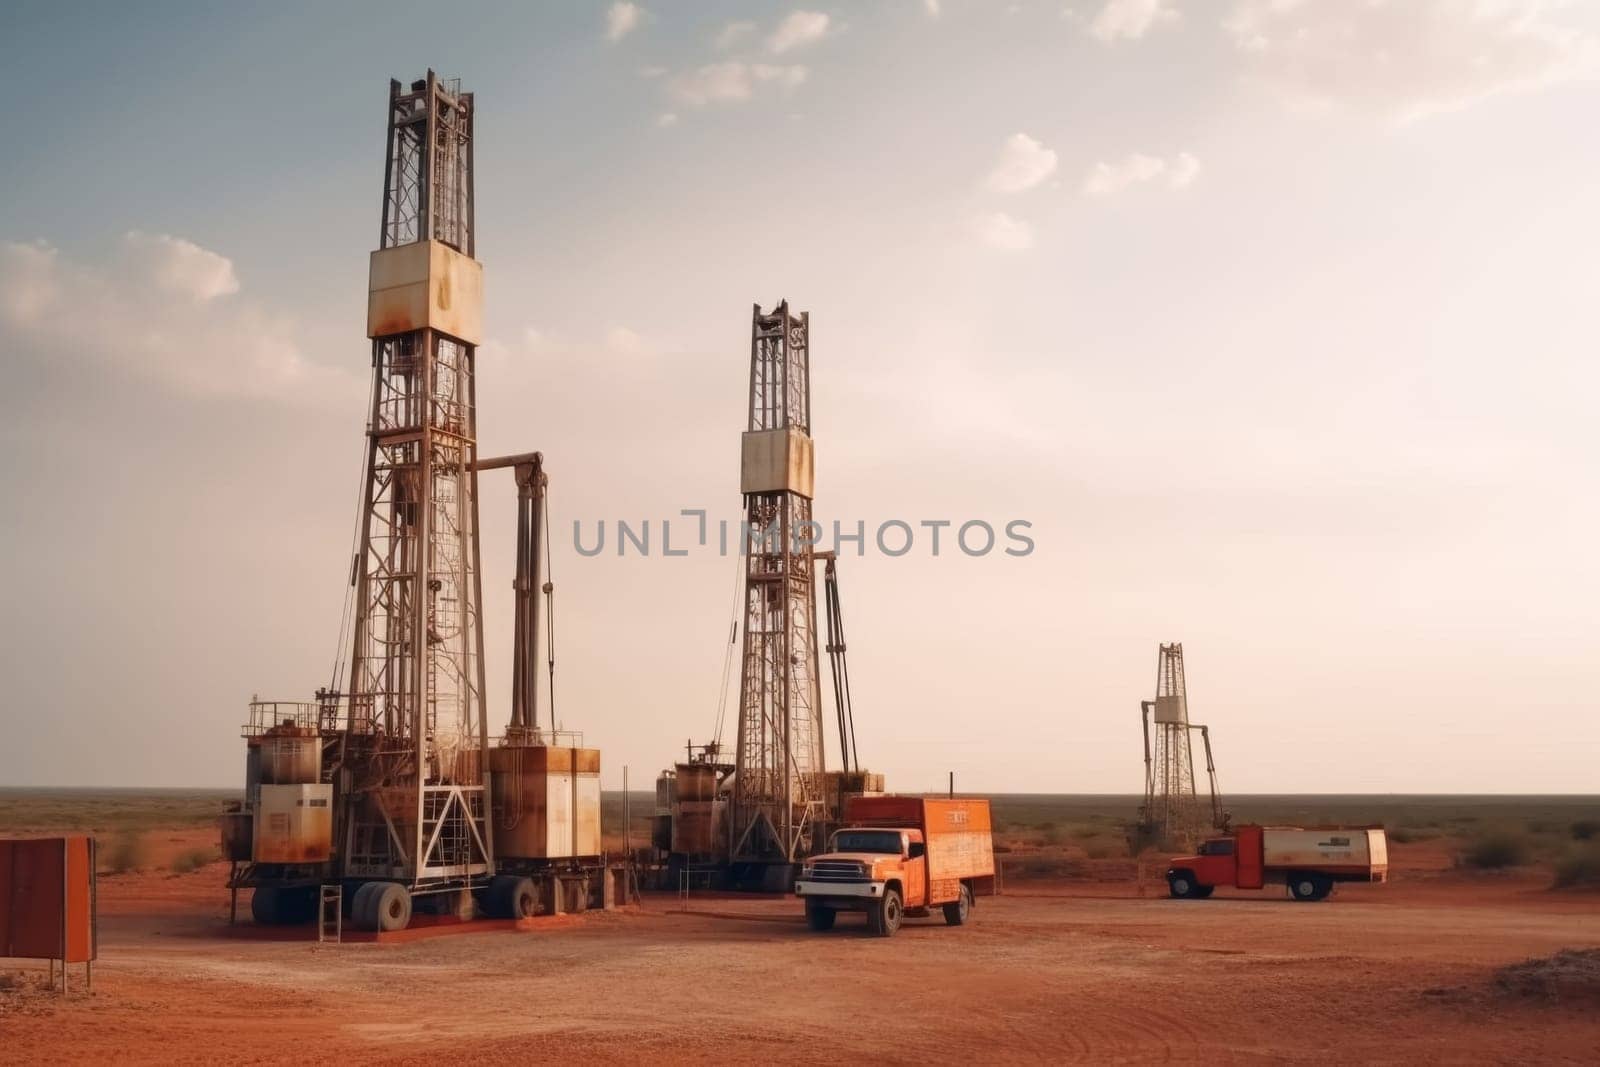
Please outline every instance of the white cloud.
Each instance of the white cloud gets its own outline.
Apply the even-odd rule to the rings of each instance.
[[[1103,42],[1139,39],[1157,25],[1176,22],[1180,16],[1169,0],[1107,0],[1089,24],[1089,33]],[[1342,3],[1354,0],[1338,0]],[[1297,0],[1287,0],[1291,4]],[[1274,0],[1281,3],[1285,0]]]
[[[640,26],[644,10],[632,2],[616,2],[611,5],[607,12],[605,36],[608,41],[616,42]]]
[[[924,0],[923,5],[926,13],[930,18],[937,19],[941,16],[941,7],[940,0]]]
[[[999,158],[984,183],[991,191],[1003,193],[1018,193],[1034,187],[1054,173],[1057,166],[1057,153],[1026,134],[1018,132],[1005,141]]]
[[[673,96],[684,104],[698,108],[717,103],[742,102],[752,97],[758,85],[769,84],[786,89],[793,89],[805,80],[807,73],[805,66],[791,65],[783,66],[730,61],[703,66],[670,79],[669,89]]]
[[[647,79],[655,79],[663,77],[669,72],[668,68],[657,65],[649,65],[640,68],[638,72],[640,77]]]
[[[778,26],[767,42],[770,51],[779,54],[817,42],[827,35],[830,19],[826,13],[798,10],[788,15]]]
[[[247,299],[228,299],[241,291],[230,260],[182,238],[134,231],[125,234],[113,254],[79,264],[46,243],[0,242],[0,349],[48,360],[78,360],[156,380],[179,391],[198,394],[275,396],[315,404],[357,383],[364,360],[352,372],[313,364],[302,353],[292,322]]]
[[[166,291],[200,301],[237,293],[239,284],[230,260],[184,239],[163,235],[153,235],[131,230],[124,237],[125,249],[146,263],[154,281]]]
[[[1028,223],[1018,220],[1003,212],[995,212],[978,215],[972,222],[973,232],[981,241],[995,248],[1014,251],[1027,249],[1032,246],[1034,238],[1032,227]]]
[[[1295,106],[1310,109],[1345,108],[1377,114],[1402,122],[1458,108],[1497,93],[1526,90],[1600,73],[1600,44],[1594,36],[1552,23],[1546,15],[1560,6],[1541,0],[1443,0],[1357,3],[1344,0],[1237,0],[1223,26],[1246,61],[1249,74]]]
[[[1162,180],[1167,187],[1174,189],[1186,188],[1197,178],[1201,166],[1197,158],[1187,152],[1181,153],[1172,160],[1136,153],[1112,163],[1102,161],[1095,164],[1084,178],[1081,189],[1085,195],[1096,196],[1112,195],[1130,187]]]
[[[1197,158],[1189,153],[1185,152],[1179,154],[1172,163],[1169,172],[1169,186],[1175,189],[1187,188],[1198,176],[1200,169],[1200,164]]]
[[[726,24],[715,37],[713,42],[715,47],[721,50],[727,50],[739,44],[755,31],[756,26],[754,22],[748,21],[734,21]]]
[[[658,128],[668,128],[677,125],[679,118],[677,114],[672,112],[666,112],[659,115],[655,123]]]
[[[639,355],[648,354],[652,348],[641,335],[626,327],[618,325],[614,325],[608,329],[605,340],[607,347],[617,353],[627,355]]]

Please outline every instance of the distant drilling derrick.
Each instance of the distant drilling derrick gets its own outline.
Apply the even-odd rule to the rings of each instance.
[[[1156,700],[1141,702],[1145,752],[1145,794],[1139,829],[1151,840],[1178,842],[1193,840],[1208,827],[1196,788],[1191,731],[1200,730],[1204,746],[1210,793],[1210,824],[1218,826],[1224,825],[1207,727],[1189,722],[1182,644],[1161,644],[1159,649]]]
[[[417,879],[481,874],[492,867],[486,813],[487,734],[481,600],[474,361],[481,328],[481,266],[474,260],[473,95],[430,74],[407,88],[391,83],[380,247],[372,254],[368,333],[372,340],[373,379],[355,595],[346,745],[364,758],[345,762],[360,769],[347,815],[345,876]]]
[[[823,729],[819,688],[812,516],[813,444],[810,435],[809,314],[792,315],[785,301],[769,313],[753,310],[748,421],[742,444],[741,491],[744,495],[749,542],[744,581],[744,630],[734,793],[730,816],[731,860],[736,864],[790,865],[809,851],[812,831],[822,812]]]

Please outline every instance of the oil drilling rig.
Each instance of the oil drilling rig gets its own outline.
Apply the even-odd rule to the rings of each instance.
[[[1156,699],[1140,702],[1144,741],[1145,784],[1144,803],[1139,815],[1138,834],[1143,841],[1182,844],[1191,842],[1211,828],[1226,828],[1227,814],[1222,810],[1208,727],[1189,720],[1182,644],[1162,644],[1159,649]],[[1196,788],[1192,734],[1199,731],[1204,751],[1209,793],[1209,826]]]
[[[336,900],[359,928],[397,929],[409,924],[414,899],[461,914],[474,908],[514,917],[584,905],[607,878],[600,862],[599,752],[538,725],[539,605],[551,603],[553,588],[541,573],[549,549],[544,510],[548,481],[539,452],[480,459],[477,448],[475,355],[481,336],[481,266],[476,260],[473,148],[474,96],[429,72],[425,79],[390,85],[379,249],[371,254],[368,319],[372,369],[362,495],[341,646],[348,649],[349,686],[342,688],[343,656],[336,658],[333,683],[309,703],[252,701],[247,724],[246,801],[222,820],[224,853],[233,862],[230,889],[253,888],[252,913],[259,922],[304,922]],[[499,468],[513,471],[519,494],[511,716],[505,736],[492,744],[487,721],[479,523],[479,475]]]
[[[698,866],[739,887],[788,890],[798,861],[822,846],[848,795],[883,791],[883,777],[861,770],[857,757],[835,553],[815,550],[818,527],[813,518],[814,448],[811,436],[809,313],[793,314],[785,300],[768,312],[753,306],[747,420],[741,447],[743,598],[731,635],[736,640],[742,623],[737,731],[733,763],[724,762],[720,735],[658,778],[656,845],[669,854],[669,870]],[[823,562],[827,628],[826,647],[832,671],[841,771],[826,771],[817,625],[816,563]]]

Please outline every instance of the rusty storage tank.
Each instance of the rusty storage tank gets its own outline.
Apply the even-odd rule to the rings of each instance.
[[[719,855],[726,851],[726,801],[719,799],[680,801],[675,805],[671,826],[672,852],[690,856],[702,856]]]
[[[317,732],[309,726],[297,726],[290,720],[268,729],[261,737],[257,747],[260,785],[292,785],[313,784],[321,780],[321,740]]]
[[[675,799],[679,801],[709,801],[715,799],[717,787],[717,772],[714,766],[703,763],[680,763],[675,766]]]
[[[575,747],[513,744],[490,749],[490,760],[494,797],[494,852],[500,858],[539,860],[594,856],[601,853],[599,750]]]

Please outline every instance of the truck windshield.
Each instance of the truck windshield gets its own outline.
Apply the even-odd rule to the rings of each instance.
[[[1215,856],[1232,855],[1234,850],[1232,839],[1213,839],[1202,844],[1199,854]]]
[[[901,834],[897,831],[875,830],[845,830],[837,833],[834,839],[834,850],[842,852],[855,852],[882,853],[900,855],[902,848]]]

